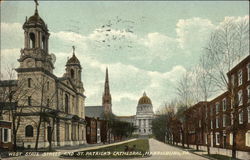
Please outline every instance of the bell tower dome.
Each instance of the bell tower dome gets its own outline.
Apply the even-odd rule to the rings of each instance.
[[[73,54],[71,58],[69,59],[68,60],[66,64],[66,74],[65,72],[64,77],[68,77],[75,85],[79,90],[80,88],[80,92],[84,91],[83,90],[83,84],[81,78],[82,68],[80,62],[76,56],[75,53],[75,46],[72,46],[73,50]]]
[[[25,23],[23,24],[24,36],[24,47],[21,51],[21,55],[19,59],[17,60],[21,63],[19,68],[37,68],[42,69],[48,71],[52,73],[54,68],[53,61],[53,56],[50,55],[49,52],[48,48],[49,44],[49,38],[50,34],[49,34],[47,26],[43,20],[39,15],[37,5],[35,10],[34,15],[28,18],[26,17]]]

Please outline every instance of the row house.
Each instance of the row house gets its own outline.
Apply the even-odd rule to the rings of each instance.
[[[184,134],[183,135],[184,141],[186,144],[199,145],[203,144],[205,140],[205,128],[206,130],[204,123],[205,125],[205,117],[203,116],[205,112],[205,108],[207,107],[207,102],[200,102],[187,109],[184,113],[185,121],[183,124],[183,130]]]
[[[232,131],[236,129],[236,146],[237,150],[248,151],[250,150],[250,56],[248,56],[239,63],[227,73],[228,79],[228,91],[225,92],[208,102],[200,102],[189,108],[184,112],[185,120],[183,124],[183,128],[185,133],[183,137],[186,144],[191,144],[208,145],[212,147],[215,147],[231,149],[233,141],[233,135]]]
[[[108,132],[107,121],[105,118],[105,111],[103,106],[87,106],[85,107],[86,111],[86,119],[87,123],[86,128],[86,137],[87,143],[91,144],[100,143],[106,143],[108,140]]]

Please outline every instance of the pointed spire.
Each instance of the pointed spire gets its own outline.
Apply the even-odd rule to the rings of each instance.
[[[39,5],[38,0],[34,0],[36,6],[35,11],[35,15],[38,15],[38,11],[37,6]]]
[[[105,95],[109,95],[110,94],[109,83],[108,70],[108,68],[106,68],[106,73],[105,80],[104,93]]]
[[[106,73],[105,82],[108,82],[109,81],[108,74],[108,68],[106,66]]]
[[[144,90],[143,96],[146,96],[146,92]]]

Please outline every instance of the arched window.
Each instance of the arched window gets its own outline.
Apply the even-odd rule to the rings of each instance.
[[[81,71],[79,70],[78,72],[79,80],[81,80]]]
[[[45,36],[43,36],[42,39],[42,49],[45,49],[46,47]]]
[[[30,33],[29,35],[30,39],[30,42],[31,48],[35,48],[35,34],[34,33]]]
[[[25,127],[25,136],[28,137],[33,137],[33,127],[30,125],[29,125]]]
[[[65,112],[68,113],[69,111],[69,103],[68,96],[69,95],[65,94]]]
[[[49,90],[50,86],[49,81],[47,83],[47,90]]]
[[[29,96],[28,99],[28,104],[30,107],[32,102],[31,101],[31,96]]]
[[[28,78],[28,87],[31,88],[31,78]]]
[[[75,75],[73,74],[75,74],[73,69],[72,68],[70,72],[71,74],[71,78],[74,78]]]

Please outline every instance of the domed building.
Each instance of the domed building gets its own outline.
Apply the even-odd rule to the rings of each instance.
[[[152,104],[151,99],[147,96],[145,92],[144,92],[143,96],[139,99],[138,103],[137,108],[135,119],[137,128],[137,134],[142,135],[148,135],[152,134],[152,124],[151,124],[154,117],[153,107]]]

